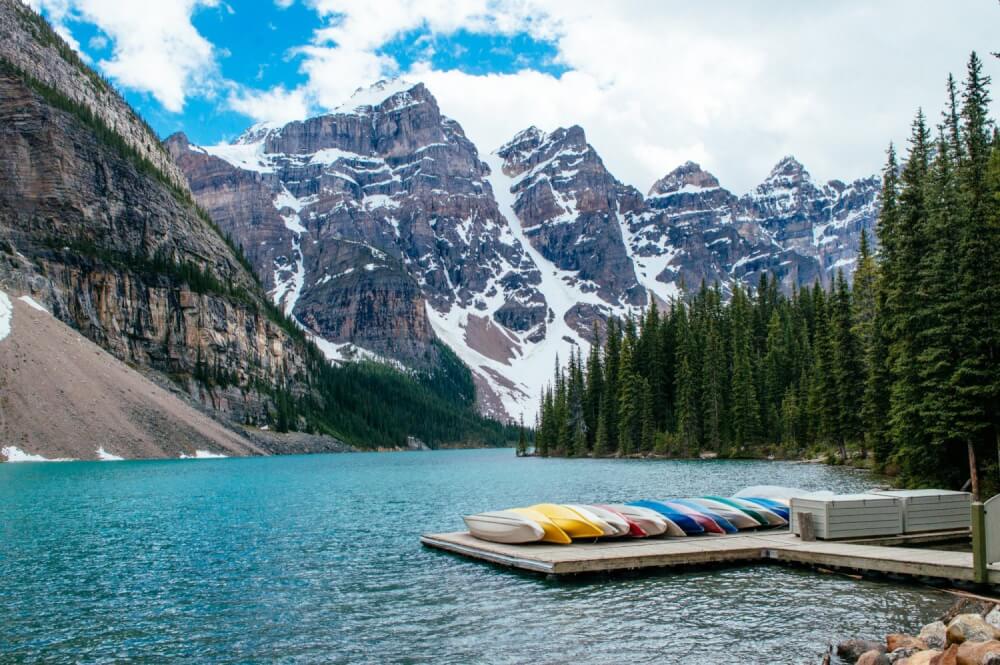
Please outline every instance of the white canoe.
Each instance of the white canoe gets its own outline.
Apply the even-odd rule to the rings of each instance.
[[[519,514],[509,511],[493,511],[466,516],[463,518],[471,534],[480,539],[492,542],[511,544],[538,542],[544,537],[544,530],[539,524]]]
[[[630,528],[628,522],[619,515],[611,511],[595,505],[589,505],[581,506],[594,514],[616,530],[615,536],[627,536],[630,532]]]
[[[663,535],[679,537],[687,536],[685,532],[675,523],[663,515],[653,510],[639,506],[632,506],[624,504],[612,504],[608,506],[633,520],[650,536]]]
[[[736,497],[731,497],[730,499],[742,506],[763,516],[768,522],[769,526],[784,526],[788,524],[787,520],[760,504],[752,502],[742,498]]]
[[[745,513],[733,507],[712,499],[700,498],[692,498],[690,500],[705,507],[724,518],[739,529],[747,529],[756,528],[760,526],[758,522]]]
[[[618,529],[613,526],[592,510],[589,506],[585,506],[578,504],[562,504],[566,507],[578,513],[586,520],[593,523],[601,529],[604,537],[615,537],[619,535]]]

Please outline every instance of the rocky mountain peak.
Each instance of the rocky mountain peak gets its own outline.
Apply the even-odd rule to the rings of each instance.
[[[692,161],[687,161],[653,184],[647,195],[651,197],[683,191],[690,192],[706,189],[716,188],[720,186],[717,178],[712,174],[702,169],[700,165]]]
[[[335,109],[335,113],[361,112],[367,109],[386,106],[397,106],[401,103],[407,103],[413,101],[425,101],[433,98],[422,83],[413,83],[397,78],[386,80],[381,80],[366,88],[362,87],[357,88],[350,98]]]
[[[812,178],[801,162],[791,155],[787,155],[780,160],[772,169],[765,183],[777,181],[782,181],[796,185]]]

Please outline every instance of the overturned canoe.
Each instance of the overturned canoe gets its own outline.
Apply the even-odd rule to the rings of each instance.
[[[737,501],[735,498],[730,498],[714,495],[706,495],[703,499],[714,501],[727,505],[739,510],[753,519],[757,522],[759,526],[764,527],[770,526],[770,522],[762,513],[755,510],[753,504],[748,504]]]
[[[569,535],[544,514],[536,510],[528,508],[515,508],[504,512],[511,512],[527,518],[533,521],[543,529],[544,535],[541,540],[545,542],[559,544],[570,544],[572,541]]]
[[[690,500],[706,507],[725,518],[734,526],[740,530],[757,528],[762,524],[748,514],[735,507],[713,499],[700,497],[690,499]]]
[[[790,512],[790,508],[775,500],[759,497],[741,497],[745,500],[761,506],[773,512],[778,515],[787,522],[789,520]]]
[[[685,535],[695,535],[705,533],[705,528],[700,522],[684,512],[658,501],[650,500],[642,500],[627,504],[650,509],[658,513],[663,517],[681,529]]]
[[[754,511],[761,515],[767,522],[769,526],[785,526],[789,522],[772,510],[759,503],[756,503],[743,498],[733,497],[731,500],[737,504]]]
[[[728,532],[710,516],[698,510],[672,500],[665,500],[660,502],[672,509],[682,513],[699,524],[702,528],[705,534],[714,535],[723,535]]]
[[[604,535],[604,530],[599,526],[571,508],[558,504],[542,503],[528,507],[539,512],[551,520],[571,538],[596,538]]]
[[[620,511],[615,509],[609,505],[603,504],[595,504],[594,507],[601,509],[609,513],[619,516],[627,525],[629,529],[628,535],[635,537],[647,537],[651,534],[646,531],[638,519],[631,517]],[[663,527],[665,531],[666,526],[664,523]]]
[[[541,525],[529,518],[511,511],[492,511],[463,517],[470,532],[474,537],[491,542],[514,544],[532,543],[540,541],[545,537],[545,532]]]
[[[601,520],[615,530],[611,537],[620,537],[630,535],[630,526],[626,520],[619,514],[596,505],[585,505],[569,504],[575,509],[579,511],[585,511],[584,516],[592,515],[596,518]]]
[[[685,532],[660,514],[648,508],[633,505],[619,504],[607,504],[608,508],[618,511],[627,518],[635,521],[648,536],[670,535],[685,536]]]
[[[705,515],[711,519],[726,533],[736,533],[740,530],[723,515],[719,512],[711,509],[695,501],[688,499],[676,499],[673,502],[699,512]]]

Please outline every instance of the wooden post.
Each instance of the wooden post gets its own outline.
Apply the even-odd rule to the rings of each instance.
[[[801,512],[796,513],[798,532],[801,541],[806,542],[811,542],[816,540],[812,513]]]
[[[987,571],[986,536],[984,503],[975,500],[971,505],[971,516],[972,538],[974,581],[978,584],[986,584],[988,580]]]

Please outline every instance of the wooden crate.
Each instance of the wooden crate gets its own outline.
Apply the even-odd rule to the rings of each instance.
[[[881,495],[896,497],[902,501],[904,533],[915,533],[928,531],[970,529],[971,501],[971,494],[967,492],[931,489],[920,489],[918,490],[882,490],[875,492]]]
[[[792,532],[798,534],[798,513],[806,513],[811,514],[816,537],[820,539],[831,540],[872,536],[897,535],[903,533],[902,500],[896,497],[874,494],[847,494],[809,498],[791,498],[791,524]]]

